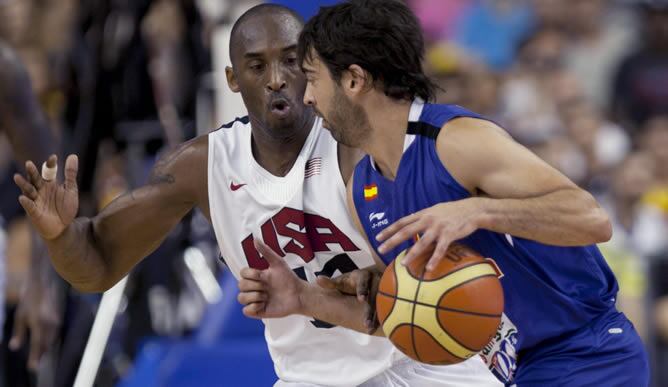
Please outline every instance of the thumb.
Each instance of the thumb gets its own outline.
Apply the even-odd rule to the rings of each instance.
[[[68,190],[76,190],[77,188],[78,159],[77,155],[72,154],[67,157],[65,165],[65,188]]]
[[[266,260],[270,267],[284,266],[287,264],[283,260],[278,254],[265,244],[259,239],[254,239],[254,243],[255,247],[262,257]]]

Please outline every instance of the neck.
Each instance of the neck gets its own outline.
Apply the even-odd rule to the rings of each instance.
[[[367,112],[368,117],[371,128],[371,134],[368,140],[362,147],[365,152],[372,156],[382,174],[389,179],[395,179],[403,151],[409,113],[411,105],[411,101],[401,100],[401,101],[390,98],[384,95],[373,97],[375,101],[369,101]]]
[[[260,166],[275,176],[285,176],[290,171],[303,147],[315,120],[315,116],[310,110],[306,117],[294,126],[293,130],[277,134],[264,123],[254,120],[251,116],[251,126],[252,130],[251,139],[251,144],[253,156]]]

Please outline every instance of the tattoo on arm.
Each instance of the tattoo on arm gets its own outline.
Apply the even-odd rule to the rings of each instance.
[[[149,184],[154,185],[165,183],[167,184],[171,184],[175,182],[175,179],[173,175],[169,174],[162,174],[156,173],[151,176],[149,180]]]

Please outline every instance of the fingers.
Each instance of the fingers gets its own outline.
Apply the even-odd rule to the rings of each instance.
[[[29,199],[26,195],[22,195],[18,198],[19,202],[26,212],[30,217],[34,216],[37,212],[37,208],[36,205],[33,200]]]
[[[36,200],[38,196],[37,189],[20,174],[15,174],[13,178],[15,183],[21,190],[23,194],[27,197],[32,200]]]
[[[45,349],[42,339],[42,331],[35,329],[31,330],[30,345],[28,360],[28,368],[31,370],[37,370],[39,366],[39,362],[43,353]]]
[[[372,287],[373,275],[369,271],[363,270],[365,271],[360,271],[359,276],[357,283],[356,294],[359,301],[362,302],[367,301],[369,294],[371,285]]]
[[[65,189],[72,191],[73,190],[77,191],[78,189],[77,183],[78,165],[78,156],[72,154],[67,157],[65,165],[65,184],[64,182]],[[49,161],[52,159],[50,157]]]
[[[427,271],[434,270],[445,256],[448,248],[450,244],[450,241],[445,239],[441,238],[438,242],[434,251],[428,262],[426,267]]]
[[[432,245],[438,234],[437,234],[431,230],[427,230],[419,240],[409,249],[404,258],[400,263],[405,266],[411,263],[418,257],[422,255]]]
[[[26,335],[27,329],[27,323],[25,319],[20,315],[22,314],[17,314],[15,318],[12,336],[9,342],[9,348],[13,351],[19,350],[22,346]]]
[[[257,291],[251,291],[247,292],[240,292],[237,297],[238,302],[243,305],[247,305],[255,303],[263,303],[267,301],[268,297],[265,292]]]
[[[270,267],[275,266],[286,265],[282,258],[274,251],[260,240],[258,239],[254,239],[254,243],[255,247],[260,254],[268,263]]]
[[[246,305],[242,310],[243,314],[247,317],[252,318],[258,318],[256,319],[262,318],[262,315],[266,307],[266,303],[252,303],[254,304]]]
[[[246,267],[241,270],[240,273],[241,278],[248,280],[257,281],[262,281],[262,271],[257,269]]]
[[[252,280],[243,279],[239,281],[238,285],[240,292],[259,291],[265,291],[265,287],[264,283],[258,281]]]
[[[419,234],[423,231],[424,226],[422,222],[417,221],[410,223],[400,229],[393,235],[383,243],[379,247],[379,251],[382,255],[393,249],[405,241],[410,239]]]
[[[47,160],[46,164],[48,168],[53,168],[57,166],[57,157],[55,154],[51,154]]]
[[[35,188],[39,191],[44,183],[44,182],[35,164],[31,161],[27,161],[25,166],[27,175],[30,182]]]
[[[388,238],[404,227],[419,220],[419,211],[410,215],[404,217],[395,222],[386,228],[376,236],[377,241],[381,242]]]

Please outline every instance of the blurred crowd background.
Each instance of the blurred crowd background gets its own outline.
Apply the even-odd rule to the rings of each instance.
[[[654,385],[668,385],[668,0],[407,0],[422,23],[428,46],[424,66],[441,87],[437,102],[459,104],[499,122],[516,139],[593,194],[607,209],[615,226],[613,240],[600,246],[620,282],[618,305],[636,325],[652,357]],[[0,38],[17,51],[24,64],[62,152],[80,155],[81,215],[93,215],[117,196],[142,183],[155,160],[164,149],[220,126],[229,117],[246,115],[241,104],[225,87],[226,31],[244,10],[260,1],[206,0],[0,0]],[[195,212],[173,232],[163,246],[136,268],[123,292],[97,375],[96,385],[133,385],[151,359],[164,359],[168,347],[197,337],[202,346],[219,339],[219,347],[235,348],[239,336],[257,336],[258,350],[262,350],[261,326],[240,317],[234,324],[224,312],[235,308],[233,283],[226,274],[206,220]],[[17,305],[24,295],[31,261],[44,251],[32,250],[30,231],[18,202],[11,176],[17,169],[5,139],[0,135],[0,246],[6,250],[6,319],[0,355],[5,386],[72,385],[100,302],[100,295],[82,295],[64,287],[55,287],[63,295],[44,307],[45,324],[58,333],[35,373],[25,368],[29,345],[9,350]],[[307,17],[328,1],[294,1],[273,1],[294,7]],[[208,369],[230,373],[221,357],[242,358],[238,353],[222,355]],[[160,366],[153,364],[154,377]]]

